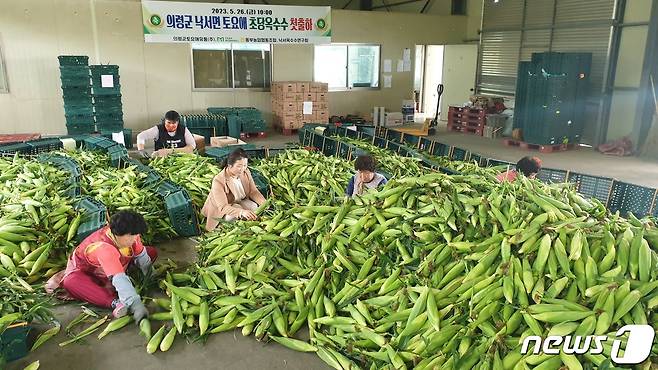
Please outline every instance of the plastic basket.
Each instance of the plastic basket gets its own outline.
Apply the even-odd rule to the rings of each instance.
[[[96,86],[93,86],[92,92],[94,96],[118,95],[121,95],[121,86],[119,85],[115,85],[115,87],[109,88],[104,88]]]
[[[402,137],[402,143],[403,143],[411,147],[417,147],[419,142],[421,139],[421,137],[414,135],[405,133]]]
[[[337,142],[336,151],[336,155],[347,160],[351,160],[355,155],[356,147],[350,144],[338,141]]]
[[[12,144],[4,145],[0,146],[0,153],[3,154],[8,155],[12,155],[16,153],[23,154],[30,154],[31,150],[30,146],[24,143],[14,143],[16,144]]]
[[[619,211],[623,216],[630,212],[639,217],[643,217],[650,214],[654,210],[654,206],[657,190],[637,185],[622,182],[614,180],[607,206],[613,213]]]
[[[542,168],[536,176],[538,180],[548,184],[555,183],[562,183],[567,181],[568,171],[556,169]]]
[[[164,198],[165,197],[171,194],[178,192],[179,192],[184,189],[177,184],[169,180],[165,179],[158,186],[156,190],[157,194]]]
[[[262,195],[267,196],[269,193],[269,183],[267,179],[260,172],[255,169],[250,169],[250,172],[256,186],[261,193]]]
[[[332,156],[336,154],[337,141],[333,138],[329,137],[324,137],[324,139],[321,147],[320,148],[323,154],[327,156]]]
[[[95,132],[95,126],[93,125],[68,125],[67,123],[67,134],[69,135],[73,135],[90,134]]]
[[[422,151],[427,151],[429,152],[432,147],[433,141],[427,138],[420,138],[420,142],[418,146],[418,149]]]
[[[88,64],[89,57],[87,56],[78,56],[60,55],[62,56],[58,56],[58,58],[60,66],[87,66]]]
[[[387,149],[394,152],[399,154],[402,145],[397,142],[392,141],[388,140],[386,146]]]
[[[397,143],[401,143],[402,141],[402,136],[403,136],[401,132],[393,130],[388,130],[387,134],[386,135],[387,140],[393,141]]]
[[[375,137],[373,141],[373,145],[386,149],[387,148],[388,140],[382,137]]]
[[[453,160],[460,161],[465,161],[468,159],[469,153],[467,150],[461,148],[455,147],[454,146],[452,150],[451,157],[449,157]]]
[[[32,327],[26,323],[20,323],[9,326],[0,336],[0,357],[3,357],[8,362],[17,360],[27,355],[29,351],[28,340],[29,332],[31,331]]]
[[[72,86],[70,87],[66,86],[62,86],[63,97],[66,104],[70,99],[89,99],[90,102],[92,95],[90,86]]]
[[[63,148],[63,145],[60,139],[51,139],[47,138],[45,139],[41,139],[29,141],[25,143],[30,147],[30,153],[35,155],[39,154],[43,152],[47,152],[57,150]]]
[[[93,114],[66,114],[65,117],[67,125],[76,126],[94,126],[95,124]]]
[[[84,211],[83,221],[80,225],[77,231],[76,238],[77,242],[82,242],[85,238],[97,230],[103,227],[107,224],[107,209],[103,203],[91,197],[85,196],[80,199],[80,201],[75,205],[76,209]]]
[[[375,131],[375,136],[383,137],[387,137],[388,128],[387,128],[383,126],[376,126]]]
[[[577,191],[586,197],[595,198],[601,201],[603,204],[607,204],[610,197],[614,180],[610,178],[593,176],[577,173],[569,173],[568,181],[575,184]]]
[[[128,153],[125,147],[121,145],[115,145],[115,146],[108,148],[107,152],[110,158],[110,162],[111,162],[113,166],[118,168],[122,167],[124,162],[128,159]]]
[[[432,147],[431,154],[435,156],[448,156],[450,152],[451,148],[451,147],[445,144],[437,142],[434,142],[434,144]]]
[[[218,163],[222,163],[225,158],[233,151],[238,148],[246,149],[257,149],[253,144],[241,144],[239,145],[233,145],[225,147],[206,147],[205,151],[205,155],[214,159]]]
[[[191,199],[185,189],[168,194],[165,198],[165,204],[168,215],[174,229],[179,236],[187,237],[199,235],[198,221],[196,215]]]
[[[516,165],[510,162],[490,158],[488,159],[487,160],[487,165],[490,167],[503,166],[514,166]]]
[[[137,171],[146,174],[146,177],[143,184],[147,187],[154,186],[162,182],[163,180],[162,178],[155,170],[148,166],[143,164],[139,161],[131,158],[125,158],[120,164],[125,167],[132,166],[136,167]]]
[[[486,165],[484,164],[483,163],[483,158],[481,155],[477,154],[471,153],[469,161],[471,162],[475,162],[478,166],[483,167]]]
[[[81,104],[64,104],[65,116],[92,116],[94,108],[92,104],[88,103]]]

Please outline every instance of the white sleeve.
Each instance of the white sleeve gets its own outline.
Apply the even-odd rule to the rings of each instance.
[[[191,146],[192,148],[196,148],[196,142],[193,135],[192,134],[186,126],[185,131],[185,136],[186,146]]]
[[[157,126],[153,127],[139,133],[137,136],[137,144],[145,144],[148,142],[152,142],[157,140],[159,136],[159,131]]]

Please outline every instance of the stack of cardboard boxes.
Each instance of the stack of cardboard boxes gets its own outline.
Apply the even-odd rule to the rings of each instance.
[[[274,117],[274,125],[283,130],[295,130],[301,128],[304,124],[311,123],[328,123],[329,119],[328,100],[328,84],[324,83],[301,81],[285,81],[281,82],[272,82],[272,109]]]

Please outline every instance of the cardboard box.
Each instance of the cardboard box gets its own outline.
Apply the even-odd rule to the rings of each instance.
[[[233,145],[242,145],[246,144],[245,142],[239,139],[234,138],[227,136],[219,136],[217,137],[211,137],[210,140],[210,146],[213,147],[225,147]]]
[[[316,101],[321,102],[326,102],[328,101],[328,97],[326,92],[321,92],[323,93],[316,93]]]
[[[329,114],[328,111],[319,111],[316,113],[318,122],[328,122],[329,118]]]
[[[403,124],[403,116],[401,112],[387,112],[385,115],[384,121],[384,125],[385,127],[389,127],[398,126]]]
[[[303,92],[300,90],[300,86],[298,82],[290,81],[282,81],[280,82],[273,82],[272,85],[277,92],[282,93],[292,93]]]
[[[193,134],[194,139],[196,144],[196,148],[197,150],[200,154],[204,154],[205,152],[205,140],[204,136]]]
[[[316,96],[315,95],[317,94],[313,93],[306,92],[302,94],[302,98],[301,101],[315,101]]]
[[[328,91],[328,83],[319,83],[319,91],[317,92],[323,93],[327,93]]]
[[[299,88],[298,92],[304,93],[304,94],[312,92],[311,91],[311,82],[300,82],[298,83]]]
[[[313,105],[313,110],[316,111],[328,111],[328,104],[325,102],[314,102]]]
[[[284,101],[281,106],[282,112],[287,112],[294,113],[301,112],[301,110],[302,106],[300,102],[294,101]]]

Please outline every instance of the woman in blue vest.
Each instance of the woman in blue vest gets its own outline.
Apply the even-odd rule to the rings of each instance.
[[[159,156],[163,156],[175,151],[179,151],[191,153],[196,147],[196,143],[192,134],[186,127],[180,124],[180,114],[173,110],[167,112],[160,124],[153,127],[138,134],[137,139],[137,149],[145,158],[150,156],[143,151],[147,142],[154,142],[155,153]]]
[[[385,185],[387,181],[386,177],[379,173],[375,172],[376,163],[373,157],[369,155],[359,155],[355,162],[355,169],[357,172],[350,180],[345,194],[349,197],[352,197],[356,195],[362,195],[366,189],[373,189]]]

